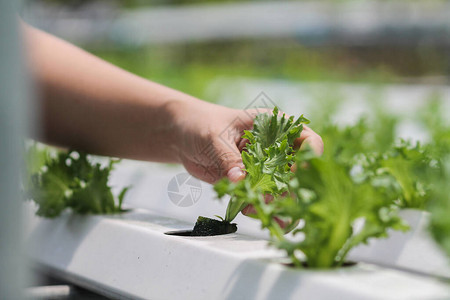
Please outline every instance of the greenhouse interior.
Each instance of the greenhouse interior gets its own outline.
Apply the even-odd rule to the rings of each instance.
[[[280,0],[149,0],[24,0],[0,2],[0,204],[0,299],[251,299],[450,300],[450,0],[346,0]]]

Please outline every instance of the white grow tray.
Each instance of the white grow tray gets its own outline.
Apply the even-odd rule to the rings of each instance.
[[[192,224],[164,217],[142,210],[135,210],[119,216],[80,216],[67,213],[56,219],[50,220],[33,216],[33,208],[28,206],[31,222],[29,229],[30,256],[33,263],[44,271],[97,292],[114,298],[135,299],[356,299],[450,299],[450,285],[433,278],[363,263],[331,271],[296,270],[281,264],[281,253],[266,247],[267,240],[239,234],[233,234],[211,237],[190,237],[172,236],[163,234],[168,231],[191,228]]]
[[[370,239],[368,245],[361,245],[354,249],[349,254],[349,259],[353,260],[379,264],[377,265],[392,267],[413,272],[421,273],[444,278],[450,281],[450,263],[449,259],[433,240],[428,230],[430,214],[427,212],[412,210],[405,210],[400,212],[400,216],[410,225],[410,230],[406,233],[398,231],[390,230],[388,239]]]
[[[111,179],[112,186],[134,185],[125,199],[127,206],[137,208],[131,212],[118,216],[79,216],[67,214],[52,220],[35,217],[31,206],[27,206],[29,225],[28,231],[29,251],[32,262],[46,271],[79,285],[114,298],[147,299],[359,299],[450,299],[450,291],[449,276],[449,262],[431,240],[426,230],[426,216],[414,214],[406,217],[413,227],[413,231],[406,233],[393,232],[388,240],[373,240],[369,245],[356,248],[350,254],[350,258],[360,262],[356,266],[327,271],[295,270],[279,263],[283,254],[267,247],[267,233],[260,230],[258,221],[239,215],[236,219],[239,233],[222,236],[208,237],[185,237],[164,235],[168,231],[192,228],[198,215],[211,216],[225,213],[226,202],[214,201],[215,194],[209,185],[201,183],[202,191],[200,198],[193,205],[184,207],[175,205],[168,197],[168,183],[178,174],[185,172],[184,168],[124,160]],[[283,83],[271,86],[265,82],[245,83],[247,97],[230,97],[234,99],[251,99],[258,93],[261,86],[283,107],[289,107],[298,112],[304,112],[300,101],[294,103],[288,101],[300,93],[304,101],[308,102],[307,96],[296,86]],[[411,95],[421,99],[430,92],[426,89],[421,93],[408,87],[394,87],[388,91],[389,104],[399,110],[420,102],[411,100]],[[359,103],[359,96],[370,89],[347,88],[352,91],[355,103]],[[444,101],[450,106],[449,88],[443,88]],[[354,117],[360,113],[355,112],[345,117]]]

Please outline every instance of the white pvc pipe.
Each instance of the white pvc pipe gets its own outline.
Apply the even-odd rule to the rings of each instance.
[[[23,299],[24,273],[24,258],[22,254],[21,203],[20,191],[19,189],[22,157],[21,152],[23,141],[23,136],[26,126],[25,102],[27,98],[22,67],[23,58],[21,55],[17,25],[18,19],[14,12],[13,5],[19,1],[0,1],[0,299]]]

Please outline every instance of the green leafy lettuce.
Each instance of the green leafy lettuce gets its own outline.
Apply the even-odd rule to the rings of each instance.
[[[439,175],[434,177],[435,181],[435,187],[432,191],[431,200],[428,207],[431,213],[430,232],[436,241],[447,254],[450,259],[450,188],[449,184],[450,180],[450,155],[445,155],[440,162],[441,166]]]
[[[236,184],[223,179],[215,187],[219,197],[231,195],[226,217],[232,220],[240,210],[250,203],[256,212],[253,216],[261,222],[261,226],[270,232],[272,245],[284,250],[294,265],[316,268],[329,268],[341,266],[351,248],[372,238],[386,237],[389,229],[408,230],[405,224],[396,213],[403,208],[428,209],[431,213],[430,231],[437,242],[450,256],[450,158],[450,127],[444,112],[441,99],[434,94],[413,118],[393,114],[377,98],[370,102],[371,116],[362,117],[352,125],[342,126],[331,121],[338,113],[339,99],[317,103],[314,118],[317,122],[315,128],[323,138],[325,151],[322,157],[316,157],[310,150],[293,154],[292,139],[286,138],[292,126],[280,126],[279,116],[257,116],[254,130],[244,133],[250,142],[242,155],[248,178]],[[425,145],[396,139],[398,126],[407,118],[430,133],[431,141]],[[293,161],[298,165],[294,175],[289,171]],[[290,222],[288,228],[281,228],[279,220]],[[267,201],[266,193],[274,196],[273,201]],[[292,234],[286,237],[285,232],[293,229]]]
[[[397,215],[398,208],[394,204],[394,199],[387,197],[383,191],[369,181],[356,182],[351,174],[352,165],[338,162],[329,156],[317,157],[299,152],[297,163],[300,167],[296,170],[295,177],[290,183],[292,193],[298,201],[298,205],[303,208],[296,217],[303,220],[304,225],[293,232],[294,236],[302,232],[304,239],[295,246],[305,255],[305,262],[309,267],[318,268],[328,268],[342,265],[349,250],[360,243],[365,243],[370,238],[386,237],[388,228],[406,231],[407,227]]]
[[[419,150],[404,146],[389,150],[382,154],[370,153],[362,141],[356,141],[357,147],[353,149],[346,145],[344,140],[337,140],[322,157],[317,157],[311,150],[301,151],[295,155],[293,151],[293,141],[300,135],[302,123],[309,122],[302,116],[295,121],[292,117],[288,121],[275,110],[273,115],[258,115],[253,130],[246,132],[243,137],[250,141],[242,155],[247,174],[246,178],[238,183],[232,183],[225,179],[215,185],[219,198],[229,193],[231,197],[227,210],[226,218],[234,218],[239,211],[251,203],[256,213],[252,217],[259,219],[263,228],[268,229],[271,235],[271,244],[285,251],[293,264],[297,266],[306,265],[312,268],[330,268],[342,265],[350,249],[358,244],[367,242],[369,238],[386,237],[388,229],[407,230],[408,228],[397,215],[401,203],[417,198],[421,201],[426,202],[418,190],[417,182],[410,177],[408,172],[424,157]],[[327,131],[336,135],[328,138],[345,137],[366,138],[366,123],[360,122],[355,126],[342,129],[331,125]],[[280,226],[280,220],[291,224],[285,229]],[[290,170],[294,162],[298,165],[294,174]],[[266,193],[274,197],[274,201],[267,201]],[[294,229],[290,238],[286,237],[285,232]]]
[[[432,182],[428,179],[439,170],[437,162],[420,143],[412,144],[403,140],[401,140],[384,153],[361,153],[355,156],[355,166],[360,167],[359,171],[353,174],[355,181],[368,181],[373,185],[382,190],[386,198],[394,199],[399,207],[403,208],[424,209],[429,201],[432,187]]]
[[[227,194],[231,195],[225,217],[225,221],[231,222],[243,208],[249,204],[247,190],[249,189],[260,194],[280,195],[288,190],[288,182],[291,176],[290,169],[294,159],[293,150],[294,144],[294,140],[299,137],[303,129],[303,125],[310,122],[302,116],[294,120],[294,116],[288,117],[284,114],[279,115],[278,108],[275,108],[271,114],[263,114],[257,115],[254,121],[253,129],[244,133],[243,138],[248,139],[249,142],[242,153],[242,159],[245,166],[246,178],[242,181],[235,184],[226,179],[221,180],[214,186],[220,198]]]
[[[106,166],[103,166],[99,163],[90,163],[87,153],[75,151],[59,151],[54,155],[46,148],[40,147],[34,145],[28,148],[27,155],[28,175],[24,183],[24,187],[27,198],[33,200],[38,206],[37,215],[51,218],[59,216],[66,209],[71,209],[73,212],[83,214],[107,214],[123,212],[122,205],[123,199],[129,187],[125,188],[118,194],[117,202],[108,185],[108,180],[113,167],[117,160],[110,160]]]

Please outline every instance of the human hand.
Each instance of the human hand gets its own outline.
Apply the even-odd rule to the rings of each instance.
[[[253,125],[253,118],[263,110],[239,110],[199,101],[194,103],[174,102],[173,108],[176,132],[176,143],[178,160],[182,163],[190,174],[206,182],[213,183],[226,176],[234,183],[245,178],[244,167],[240,153],[248,141],[241,138],[245,130],[250,130]],[[323,153],[323,143],[319,135],[305,125],[301,135],[295,142],[295,147],[301,148],[308,144],[317,154]]]
[[[241,138],[245,130],[252,128],[253,122],[253,112],[233,109],[209,103],[199,101],[194,103],[175,102],[173,106],[176,133],[176,144],[178,161],[182,163],[188,172],[192,175],[200,179],[209,183],[214,183],[225,176],[235,182],[245,178],[244,167],[240,153],[245,145],[246,141]]]
[[[294,141],[294,149],[297,150],[309,146],[317,155],[321,155],[323,152],[323,143],[321,138],[308,127],[304,125],[304,128],[301,134],[300,138]],[[277,222],[280,227],[284,229],[286,233],[290,231],[296,227],[299,222],[292,223],[292,221],[275,216],[272,218]],[[242,214],[248,216],[255,215],[256,211],[254,207],[250,204],[242,209]],[[269,203],[274,201],[274,197],[269,194],[265,194],[264,199],[265,203]],[[295,164],[291,166],[291,171],[294,172],[297,167]],[[289,195],[287,191],[279,197],[286,197]],[[293,197],[293,195],[290,196]]]

